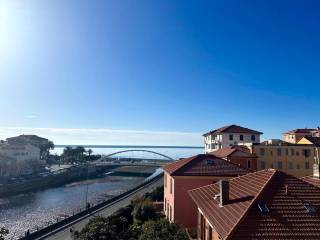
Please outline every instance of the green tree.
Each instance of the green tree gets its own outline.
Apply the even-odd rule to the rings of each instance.
[[[6,229],[2,227],[0,229],[0,240],[4,240],[6,235],[8,235],[9,231]]]
[[[81,231],[80,235],[80,239],[83,240],[120,240],[131,239],[130,225],[129,224],[126,218],[121,216],[111,216],[107,218],[99,217],[98,217],[91,219],[84,229]]]
[[[53,142],[52,141],[48,141],[47,143],[41,145],[40,148],[40,158],[42,159],[46,159],[48,158],[50,154],[50,150],[53,150],[55,146]]]
[[[142,233],[139,238],[139,240],[189,240],[188,236],[185,230],[180,225],[171,223],[165,219],[159,219],[161,220],[153,221],[149,221],[144,224],[142,228]]]
[[[93,149],[88,149],[87,152],[89,156],[88,160],[89,158],[89,162],[91,159],[91,155],[93,151],[91,150]]]
[[[83,146],[79,146],[74,149],[76,156],[77,161],[82,162],[84,161],[84,154],[86,151],[84,147]]]
[[[151,192],[147,192],[144,196],[147,200],[147,198],[153,201],[163,201],[164,197],[164,188],[162,187],[157,187],[156,189]]]
[[[139,201],[135,202],[135,205],[132,213],[134,221],[135,222],[139,224],[149,220],[153,220],[157,218],[157,215],[154,207],[151,201],[147,199],[146,199]]]
[[[92,219],[91,219],[87,225],[85,227],[80,233],[80,239],[83,240],[117,240],[118,238],[116,231],[116,227],[111,225],[110,224],[108,218],[96,217]]]

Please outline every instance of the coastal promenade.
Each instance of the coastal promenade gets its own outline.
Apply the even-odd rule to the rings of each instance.
[[[106,217],[110,215],[119,209],[126,206],[130,204],[133,199],[153,190],[157,187],[163,185],[163,177],[158,177],[146,184],[114,201],[98,209],[93,212],[63,226],[38,238],[31,238],[34,239],[39,239],[63,240],[67,240],[71,239],[70,230],[71,226],[75,230],[80,231],[89,221],[91,219],[96,216],[101,216]]]

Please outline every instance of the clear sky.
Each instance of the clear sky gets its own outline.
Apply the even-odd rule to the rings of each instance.
[[[264,132],[264,138],[280,138],[283,132],[294,128],[315,127],[319,125],[320,97],[319,91],[320,85],[320,1],[269,1],[235,1],[224,0],[218,1],[128,0],[0,0],[0,135],[0,139],[17,133],[30,132],[50,137],[58,143],[129,144],[202,145],[201,133],[229,124],[238,124]]]

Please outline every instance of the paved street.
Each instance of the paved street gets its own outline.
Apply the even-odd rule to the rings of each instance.
[[[109,205],[98,212],[87,217],[72,225],[74,229],[79,231],[87,224],[89,220],[95,216],[103,216],[105,217],[110,215],[120,208],[129,205],[131,201],[132,200],[138,196],[140,196],[147,192],[151,191],[157,187],[163,185],[163,178],[160,178],[160,179],[151,184],[146,187],[139,190],[131,194],[125,198],[120,200],[119,201]],[[71,238],[70,233],[70,229],[71,225],[66,228],[50,236],[45,236],[39,239],[61,240],[70,240]]]

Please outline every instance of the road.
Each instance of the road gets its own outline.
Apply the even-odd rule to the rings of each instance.
[[[75,230],[80,231],[89,221],[89,220],[95,216],[101,216],[105,217],[109,216],[119,209],[130,204],[132,200],[139,196],[142,196],[144,193],[149,192],[153,190],[157,187],[163,185],[163,178],[160,178],[154,182],[149,185],[148,185],[143,188],[136,191],[125,197],[98,210],[95,213],[88,215],[81,219],[74,222],[59,230],[53,234],[52,233],[37,239],[64,240],[69,240],[71,239],[70,230],[71,226],[73,226]]]

